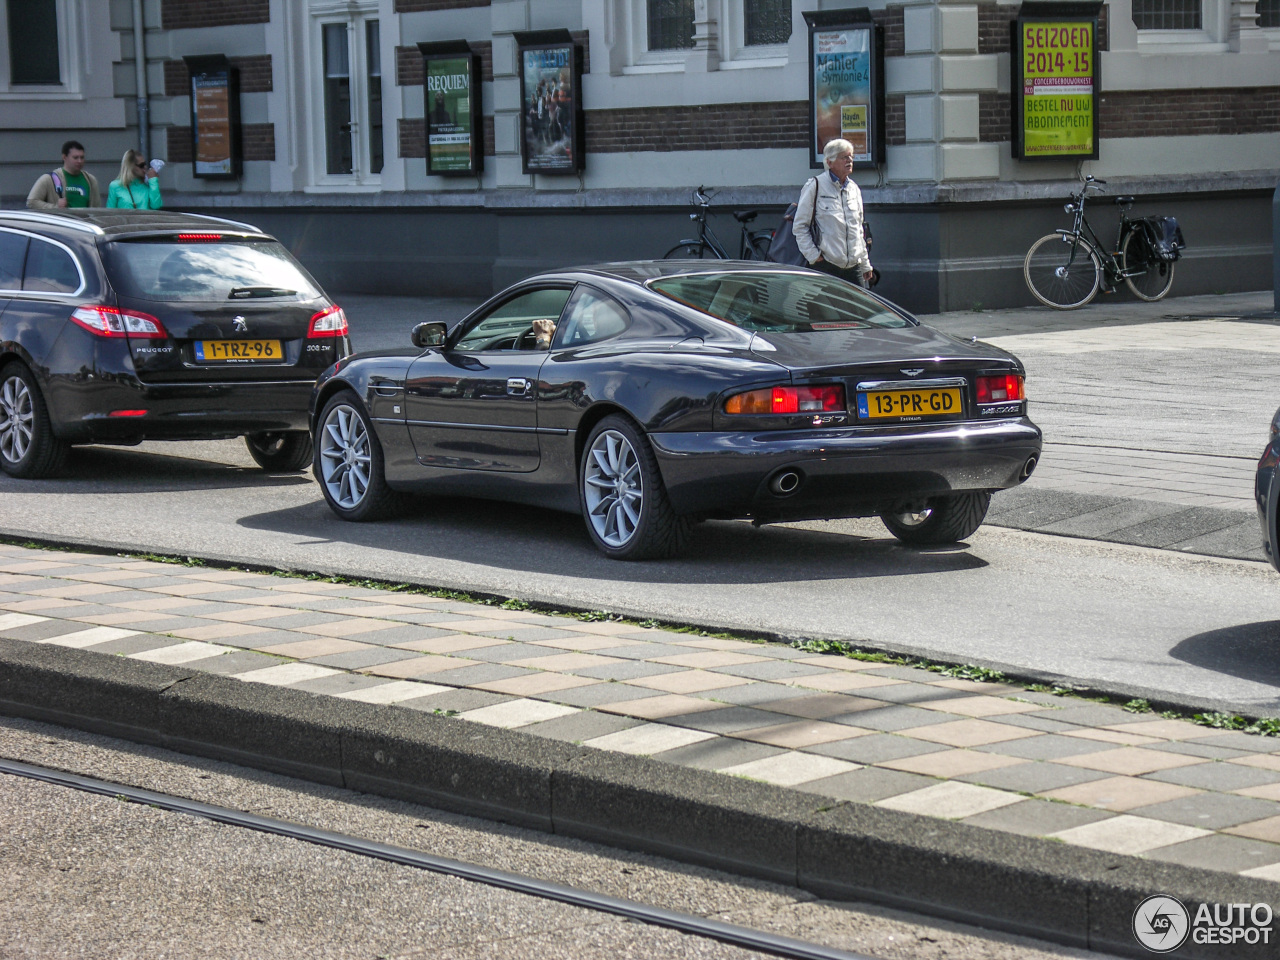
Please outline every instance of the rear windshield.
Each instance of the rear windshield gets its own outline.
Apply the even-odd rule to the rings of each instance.
[[[910,319],[849,283],[815,272],[718,272],[662,278],[649,282],[651,288],[673,299],[747,330],[777,332],[805,332],[857,328],[895,328],[915,325]]]
[[[119,293],[129,298],[159,301],[229,301],[259,299],[313,300],[322,294],[315,282],[277,241],[182,242],[167,238],[162,240],[122,241],[104,245],[104,262],[112,284]]]

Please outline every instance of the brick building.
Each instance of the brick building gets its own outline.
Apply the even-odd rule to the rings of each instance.
[[[0,202],[19,206],[35,177],[56,165],[60,142],[73,136],[87,145],[91,169],[104,184],[115,176],[123,150],[136,145],[171,163],[162,176],[167,205],[249,219],[278,234],[333,290],[478,295],[544,266],[660,255],[688,232],[689,191],[700,183],[718,189],[717,209],[760,207],[769,226],[809,175],[808,12],[852,7],[846,0],[0,0]],[[1280,172],[1280,0],[1110,0],[1102,9],[1098,160],[1033,162],[1014,159],[1010,147],[1010,22],[1019,12],[1016,3],[870,0],[870,15],[885,31],[885,163],[857,173],[875,229],[874,261],[884,274],[883,292],[921,311],[1030,302],[1019,268],[1030,242],[1067,222],[1060,205],[1083,172],[1109,180],[1109,192],[1137,195],[1137,213],[1177,214],[1189,242],[1174,288],[1178,294],[1270,286],[1270,203]],[[583,54],[584,169],[569,176],[522,173],[517,33],[567,30]],[[464,41],[480,61],[483,173],[445,178],[427,173],[421,42]],[[233,180],[194,177],[187,56],[224,54],[238,70],[243,169]],[[738,225],[724,213],[714,220],[721,238],[736,250]],[[1094,226],[1114,224],[1114,209],[1098,204]],[[139,35],[146,69],[136,69]]]

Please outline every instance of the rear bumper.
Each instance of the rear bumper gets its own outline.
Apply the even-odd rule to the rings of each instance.
[[[110,381],[100,380],[76,384],[76,389],[62,392],[63,403],[58,411],[55,434],[71,443],[128,442],[149,439],[220,439],[261,431],[308,430],[307,407],[315,381],[306,380],[263,382],[148,384],[132,379]],[[114,411],[140,411],[146,411],[140,415],[112,415]]]
[[[766,520],[827,518],[871,515],[897,502],[955,492],[1005,489],[1020,484],[1041,454],[1042,432],[1028,418],[1001,421],[953,423],[909,427],[739,433],[657,433],[649,435],[670,497],[677,512],[730,516],[751,516]],[[794,472],[800,480],[790,493],[777,493],[769,486],[776,477]]]

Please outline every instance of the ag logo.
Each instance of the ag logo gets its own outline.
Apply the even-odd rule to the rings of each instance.
[[[1132,925],[1134,934],[1139,943],[1150,951],[1157,953],[1169,953],[1179,948],[1187,940],[1190,924],[1190,916],[1181,902],[1175,898],[1164,895],[1156,895],[1147,898],[1140,903],[1134,913]]]

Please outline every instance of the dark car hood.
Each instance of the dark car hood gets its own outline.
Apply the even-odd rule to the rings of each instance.
[[[916,360],[1013,362],[1020,366],[1012,354],[986,343],[960,339],[921,325],[903,328],[838,330],[791,333],[768,332],[756,334],[751,343],[751,353],[795,369],[805,369],[907,362]]]

